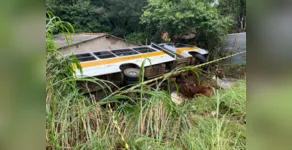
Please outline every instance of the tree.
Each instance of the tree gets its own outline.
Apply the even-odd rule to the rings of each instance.
[[[151,27],[153,33],[157,35],[166,31],[172,36],[182,34],[191,33],[195,33],[196,37],[197,44],[201,47],[212,50],[220,43],[222,38],[227,35],[229,28],[232,23],[230,18],[220,15],[215,7],[211,7],[209,3],[205,1],[191,0],[150,0],[141,18],[141,23],[145,24]]]
[[[143,13],[143,7],[147,4],[147,0],[107,0],[106,2],[99,0],[92,0],[92,3],[96,6],[100,6],[104,8],[103,20],[104,22],[103,23],[110,27],[111,31],[109,32],[120,37],[125,37],[125,36],[134,32],[138,32],[143,31],[143,25],[139,24],[140,18],[139,20],[140,17]]]
[[[139,33],[144,30],[144,25],[139,24],[140,18],[143,12],[143,7],[147,4],[147,0],[92,0],[47,0],[47,9],[51,11],[58,16],[59,16],[65,21],[71,22],[77,32],[107,32],[123,38],[130,34],[135,32]]]
[[[55,15],[60,16],[63,20],[71,23],[74,27],[77,33],[78,32],[103,32],[111,30],[107,27],[101,24],[102,17],[102,13],[103,9],[99,7],[92,6],[89,0],[56,0],[52,1],[52,0],[47,3],[47,9],[52,11]]]
[[[225,16],[229,15],[232,16],[232,17],[234,21],[233,31],[231,32],[242,32],[246,30],[246,0],[231,0],[233,1],[227,0],[220,0],[219,3],[219,5],[217,6],[220,13],[221,14]]]

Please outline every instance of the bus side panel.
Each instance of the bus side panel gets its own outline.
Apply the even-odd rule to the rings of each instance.
[[[184,67],[190,65],[191,65],[192,59],[192,57],[186,57],[184,58],[179,58],[173,63],[175,63],[174,67],[177,68]]]
[[[145,78],[150,79],[156,77],[160,75],[163,75],[165,72],[166,68],[166,64],[157,64],[159,65],[150,66],[145,68]]]

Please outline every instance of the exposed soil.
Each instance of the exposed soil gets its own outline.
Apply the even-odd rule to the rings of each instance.
[[[213,93],[213,88],[217,89],[219,88],[216,84],[210,83],[199,83],[197,78],[194,76],[188,76],[187,78],[183,80],[179,80],[179,92],[183,97],[188,98],[192,98],[196,96],[202,95],[211,96]]]
[[[177,78],[177,82],[179,86],[179,94],[185,98],[193,98],[200,95],[211,96],[212,96],[213,92],[213,88],[217,89],[221,88],[216,84],[216,80],[212,79],[212,77],[216,75],[217,77],[222,78],[228,78],[241,79],[245,77],[246,71],[245,65],[235,65],[223,64],[215,67],[211,70],[207,71],[201,71],[200,76],[199,74],[199,79],[193,74],[187,77],[181,77]]]

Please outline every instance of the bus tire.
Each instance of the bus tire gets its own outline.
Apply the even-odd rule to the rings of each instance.
[[[197,65],[198,64],[202,64],[207,62],[206,58],[204,56],[200,54],[195,54],[194,58],[195,56],[195,64]]]
[[[126,68],[123,72],[125,80],[126,81],[138,81],[139,80],[139,76],[140,70],[136,68]]]

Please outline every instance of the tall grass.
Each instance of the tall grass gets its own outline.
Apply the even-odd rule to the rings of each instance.
[[[122,88],[114,95],[108,85],[113,83],[93,78],[83,79],[89,82],[93,82],[100,86],[104,87],[107,97],[99,102],[93,102],[93,100],[82,95],[76,85],[76,80],[72,66],[73,62],[78,68],[79,64],[75,57],[65,57],[58,53],[52,39],[53,30],[58,30],[69,35],[68,41],[70,41],[70,25],[65,24],[55,17],[49,16],[48,23],[50,28],[47,33],[47,71],[46,128],[46,136],[48,149],[124,149],[125,146],[114,125],[114,121],[111,116],[114,114],[122,133],[131,149],[239,149],[245,149],[246,127],[244,121],[246,116],[245,111],[245,80],[238,82],[234,88],[224,91],[215,91],[214,96],[210,97],[201,96],[194,99],[190,99],[181,105],[177,105],[171,101],[169,91],[164,91],[159,88],[154,89],[146,85],[140,84],[136,88],[125,92]],[[136,97],[128,97],[127,92],[131,92],[138,93]],[[111,112],[106,105],[110,103],[114,112]],[[123,102],[117,101],[124,98]]]

